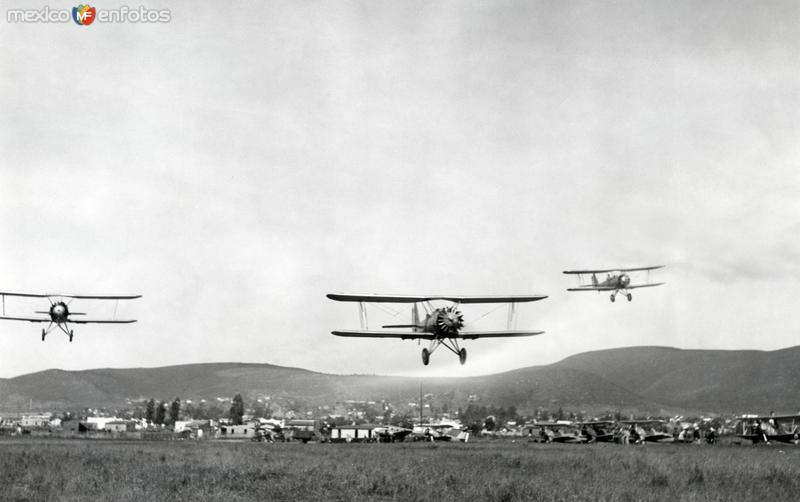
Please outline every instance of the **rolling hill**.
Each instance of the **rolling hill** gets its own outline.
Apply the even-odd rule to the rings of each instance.
[[[682,350],[662,347],[634,347],[582,353],[550,365],[530,367],[481,377],[424,379],[404,377],[360,375],[334,375],[266,364],[226,363],[198,364],[154,368],[102,369],[79,371],[50,370],[0,380],[0,409],[16,411],[27,409],[52,410],[98,407],[111,408],[124,406],[127,400],[182,398],[196,400],[229,397],[239,392],[248,399],[269,395],[274,400],[289,400],[307,407],[330,405],[347,400],[366,401],[387,401],[402,405],[417,401],[421,383],[425,394],[433,394],[436,406],[465,407],[472,400],[484,405],[515,406],[521,413],[530,413],[539,408],[597,411],[612,410],[641,413],[666,414],[685,412],[725,413],[782,411],[797,412],[800,407],[799,366],[800,350],[800,346],[771,352],[747,351]]]

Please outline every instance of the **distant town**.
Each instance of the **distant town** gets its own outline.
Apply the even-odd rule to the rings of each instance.
[[[518,438],[539,442],[574,443],[610,442],[625,443],[663,442],[715,442],[721,438],[748,439],[754,442],[776,440],[798,444],[799,416],[760,417],[756,415],[726,416],[669,417],[641,416],[614,411],[591,416],[582,411],[540,408],[530,416],[520,415],[514,406],[504,407],[484,406],[475,395],[465,408],[434,407],[435,397],[431,394],[420,395],[420,401],[396,404],[385,401],[363,401],[349,400],[309,409],[284,398],[274,399],[267,395],[246,401],[240,393],[230,397],[193,400],[176,397],[171,400],[141,399],[128,401],[128,406],[117,409],[87,409],[51,412],[28,412],[6,413],[0,418],[0,436],[25,436],[71,438],[148,440],[220,440],[350,442],[384,442],[424,440],[435,441]]]

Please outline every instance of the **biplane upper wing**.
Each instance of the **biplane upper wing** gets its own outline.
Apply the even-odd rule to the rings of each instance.
[[[65,298],[86,299],[109,300],[123,300],[136,299],[141,297],[141,295],[78,295],[54,293],[30,293],[10,292],[0,291],[0,296],[34,297],[39,298],[51,298],[58,297]]]
[[[387,338],[412,339],[421,339],[432,340],[436,338],[433,333],[425,332],[376,331],[332,331],[333,335],[347,337]],[[480,338],[490,338],[509,337],[532,336],[543,334],[545,331],[463,331],[448,337],[469,340]]]
[[[645,271],[659,269],[664,267],[664,265],[657,265],[655,266],[627,268],[601,269],[579,270],[573,270],[563,271],[564,274],[569,274],[580,275],[598,273],[620,272],[624,272]]]
[[[443,300],[461,304],[498,303],[512,303],[531,302],[541,300],[547,298],[547,295],[541,295],[537,294],[525,295],[487,296],[467,296],[445,295],[416,296],[404,295],[360,294],[326,294],[328,298],[336,301],[355,302],[398,303],[414,303],[438,300]]]
[[[737,417],[738,420],[746,421],[750,420],[751,421],[759,420],[757,421],[766,421],[771,419],[776,420],[796,420],[800,421],[800,414],[796,415],[780,415],[758,416],[754,415],[752,416],[744,415],[746,416]]]
[[[83,318],[75,319],[71,318],[66,322],[70,323],[81,324],[97,323],[104,324],[120,324],[137,322],[136,320],[120,319],[121,320],[105,319],[87,319]],[[52,318],[34,317],[0,316],[0,320],[10,320],[34,322],[52,322]]]

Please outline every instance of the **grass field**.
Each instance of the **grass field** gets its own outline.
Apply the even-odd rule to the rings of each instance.
[[[534,444],[523,441],[493,441],[462,443],[329,444],[169,441],[164,442],[65,440],[26,438],[0,441],[0,500],[228,501],[261,500],[347,501],[368,500],[466,501],[558,500],[800,500],[800,446],[671,445],[624,446],[611,444],[581,445]]]

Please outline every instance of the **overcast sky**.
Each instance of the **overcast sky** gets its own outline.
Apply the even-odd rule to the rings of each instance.
[[[0,290],[94,294],[143,294],[143,299],[121,303],[116,315],[140,320],[129,326],[76,326],[73,344],[57,332],[41,343],[41,325],[8,321],[0,323],[0,378],[52,368],[141,367],[223,361],[270,363],[333,373],[472,375],[550,363],[583,351],[634,345],[661,345],[685,348],[774,350],[798,344],[800,270],[800,4],[793,2],[698,1],[364,2],[169,2],[170,24],[16,24],[0,21]],[[437,351],[424,368],[415,341],[337,338],[330,330],[359,328],[357,305],[326,300],[328,292],[491,294],[548,293],[548,300],[520,306],[517,328],[546,330],[538,337],[467,342],[469,361],[463,368],[451,353]],[[607,294],[565,292],[575,282],[562,269],[666,264],[655,277],[666,286],[634,291],[634,301],[610,303]],[[48,306],[46,300],[6,299],[6,314],[29,315]],[[75,300],[70,308],[99,317],[114,315],[114,304]],[[407,322],[409,307],[390,305],[392,311],[370,310],[370,321]],[[475,323],[477,328],[505,329],[505,310],[501,309]],[[495,309],[492,305],[464,307],[467,322]],[[73,7],[17,0],[4,8]]]

